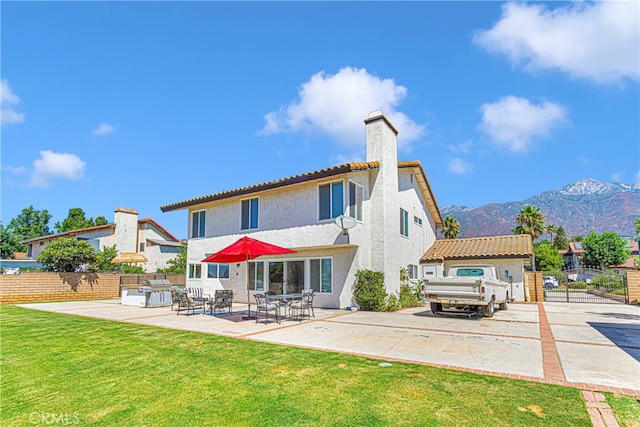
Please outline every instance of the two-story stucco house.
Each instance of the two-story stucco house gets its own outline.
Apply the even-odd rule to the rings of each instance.
[[[71,238],[86,241],[93,246],[95,251],[99,251],[106,247],[115,246],[118,253],[135,252],[143,254],[149,262],[137,264],[149,272],[154,272],[159,268],[167,268],[167,261],[176,256],[182,243],[157,222],[150,218],[139,219],[138,212],[132,209],[117,208],[114,213],[114,219],[113,223],[27,239],[20,242],[27,245],[27,258],[36,259],[40,251],[47,247],[50,242],[62,238]]]
[[[188,210],[189,226],[187,287],[200,287],[211,294],[214,289],[234,289],[236,301],[247,302],[247,282],[252,291],[272,291],[279,294],[297,292],[308,287],[316,291],[315,305],[323,307],[337,308],[354,305],[352,293],[357,270],[368,269],[384,272],[387,292],[398,292],[400,285],[400,269],[407,266],[416,279],[420,258],[436,239],[436,230],[442,227],[442,217],[423,167],[419,161],[397,161],[397,131],[381,111],[375,111],[365,120],[366,138],[366,161],[346,164],[273,181],[161,206],[162,211]],[[226,247],[244,235],[273,244],[295,250],[296,254],[258,258],[248,264],[213,264],[201,262],[205,257]],[[345,231],[335,223],[340,214],[354,219],[355,226]]]

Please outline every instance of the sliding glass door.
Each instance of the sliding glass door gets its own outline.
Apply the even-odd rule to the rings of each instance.
[[[272,261],[268,262],[269,291],[279,295],[283,294],[300,293],[304,289],[305,273],[305,260],[296,260],[294,261]]]

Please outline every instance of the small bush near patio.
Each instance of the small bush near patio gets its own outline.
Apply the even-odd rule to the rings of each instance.
[[[404,308],[415,307],[419,305],[419,301],[416,295],[415,290],[412,290],[410,286],[406,284],[400,286],[400,306]]]
[[[0,392],[2,426],[53,424],[54,415],[58,425],[133,426],[418,426],[587,426],[591,424],[580,390],[553,385],[439,369],[423,365],[394,362],[392,366],[380,366],[380,360],[346,354],[275,345],[263,342],[50,313],[3,305],[0,309],[2,333],[2,385]]]
[[[355,288],[353,293],[355,301],[358,305],[359,309],[366,311],[386,311],[387,303],[387,294],[384,285],[384,273],[370,270],[359,270],[356,274],[356,279]]]

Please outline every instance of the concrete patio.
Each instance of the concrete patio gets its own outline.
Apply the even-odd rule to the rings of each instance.
[[[246,313],[247,305],[234,305],[232,315],[216,314],[178,315],[167,307],[147,308],[120,305],[120,300],[115,300],[22,304],[25,308],[166,328],[199,332],[366,356],[392,361],[403,361],[472,372],[571,386],[589,390],[611,391],[623,394],[640,396],[640,310],[639,306],[596,304],[555,303],[531,304],[510,304],[508,311],[498,311],[493,318],[470,319],[457,316],[435,316],[425,307],[411,308],[392,313],[380,313],[324,309],[315,309],[316,317],[309,320],[283,320],[280,325],[271,318],[269,323],[241,319]]]

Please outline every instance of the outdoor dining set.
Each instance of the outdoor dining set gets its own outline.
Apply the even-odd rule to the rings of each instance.
[[[258,323],[262,314],[266,323],[269,319],[269,314],[273,313],[274,318],[279,324],[284,319],[299,319],[315,317],[313,302],[315,294],[312,289],[304,289],[301,293],[285,294],[276,294],[270,291],[254,294],[255,302],[255,315],[251,316],[251,305],[249,305],[249,312],[245,319],[254,319]],[[214,295],[204,294],[202,288],[181,288],[172,290],[172,304],[171,309],[178,313],[183,312],[195,314],[197,310],[201,310],[206,314],[208,308],[211,315],[215,315],[217,311],[226,311],[226,315],[231,315],[234,294],[232,290],[215,290]]]

